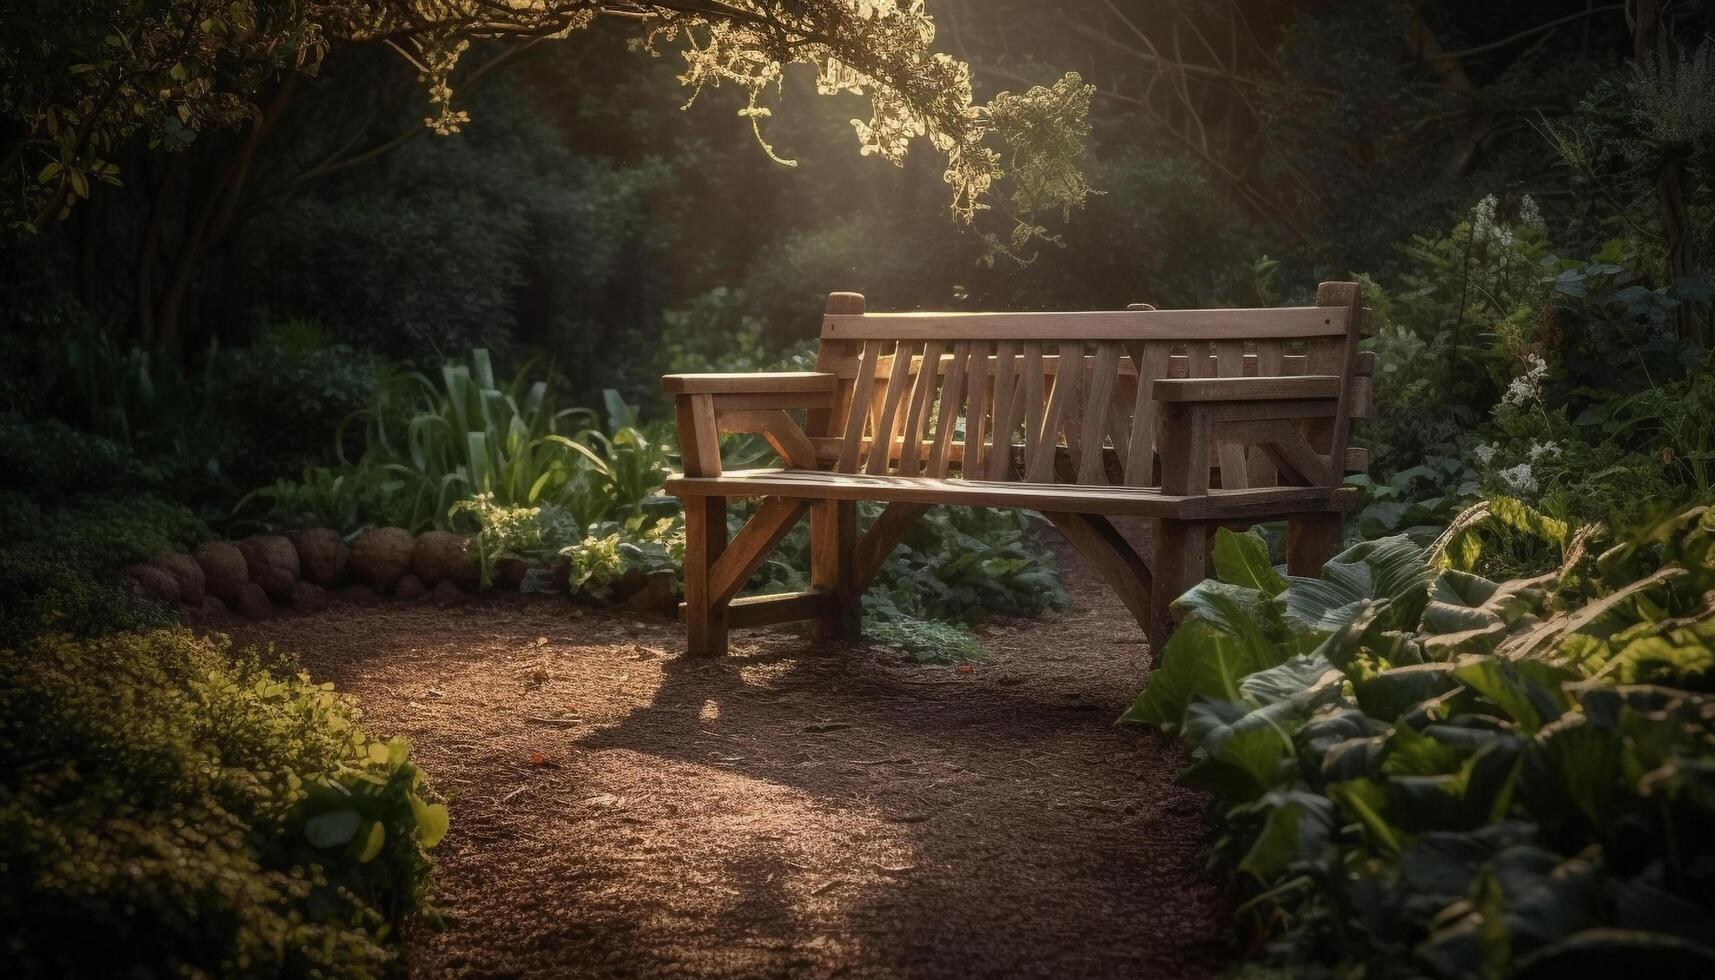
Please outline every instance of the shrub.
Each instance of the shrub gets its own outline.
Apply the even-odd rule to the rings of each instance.
[[[66,564],[60,554],[50,546],[31,544],[0,550],[0,648],[17,646],[42,633],[59,632],[75,637],[92,637],[118,631],[149,629],[168,625],[174,619],[164,605],[143,595],[128,582],[110,580]]]
[[[1715,842],[1696,830],[1715,820],[1715,702],[1704,695],[1715,674],[1715,510],[1693,508],[1596,556],[1597,529],[1570,534],[1565,525],[1506,500],[1463,518],[1427,553],[1403,536],[1364,542],[1335,558],[1320,579],[1286,578],[1270,567],[1260,538],[1220,531],[1214,552],[1218,578],[1195,587],[1175,603],[1181,622],[1149,684],[1124,718],[1179,734],[1194,750],[1183,782],[1212,794],[1224,831],[1216,850],[1257,885],[1239,913],[1278,941],[1274,948],[1302,973],[1311,963],[1369,977],[1452,977],[1601,972],[1621,966],[1677,976],[1706,975],[1715,961],[1708,899],[1715,887]],[[1497,582],[1469,570],[1483,559],[1486,524],[1530,528],[1561,560],[1546,574]]]
[[[1067,608],[1067,599],[1060,580],[1054,555],[1031,536],[1032,515],[1010,509],[944,507],[931,509],[913,525],[896,551],[885,561],[866,600],[866,612],[887,619],[896,615],[968,625],[977,625],[991,614],[1029,616]]]
[[[370,404],[377,386],[385,382],[387,368],[372,355],[333,342],[328,332],[312,321],[290,320],[270,325],[251,346],[222,353],[208,379],[214,390],[210,399],[219,406],[229,435],[224,441],[225,468],[243,484],[295,471],[303,466],[330,463],[336,458],[328,437],[346,417]]]
[[[77,430],[58,420],[27,421],[15,416],[0,416],[0,488],[18,491],[35,500],[46,501],[74,493],[150,487],[160,483],[160,474],[138,460],[125,444]]]
[[[14,496],[0,501],[0,529],[9,545],[0,552],[0,645],[14,645],[47,630],[79,637],[165,625],[172,618],[159,603],[141,596],[128,582],[112,580],[113,571],[164,552],[185,552],[211,536],[203,522],[181,506],[145,497],[125,498],[81,496],[59,507],[42,508]]]
[[[1562,519],[1634,526],[1715,492],[1715,449],[1708,421],[1715,408],[1715,382],[1674,332],[1674,311],[1687,300],[1668,287],[1649,288],[1649,258],[1628,240],[1609,240],[1586,260],[1550,256],[1541,217],[1528,197],[1520,201],[1514,221],[1490,195],[1444,235],[1418,237],[1401,249],[1405,261],[1386,289],[1366,281],[1365,300],[1375,308],[1378,405],[1365,437],[1374,446],[1377,481],[1354,480],[1366,489],[1359,525],[1367,536],[1441,525],[1484,492],[1518,497]]]
[[[8,884],[0,895],[6,957],[19,976],[148,974],[198,975],[379,976],[394,957],[384,941],[401,921],[424,908],[430,868],[425,852],[446,830],[445,808],[427,801],[425,785],[402,740],[373,741],[356,726],[359,715],[327,686],[272,671],[253,653],[233,654],[224,644],[175,629],[81,641],[52,635],[0,652],[0,712],[9,722],[0,735],[0,859]]]
[[[187,552],[213,536],[205,523],[183,506],[148,497],[119,498],[83,496],[73,498],[63,506],[47,509],[31,537],[42,546],[51,548],[61,561],[74,568],[101,574],[167,552]]]

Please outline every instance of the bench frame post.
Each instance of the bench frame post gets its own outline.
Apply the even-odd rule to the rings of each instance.
[[[812,589],[831,595],[832,601],[819,620],[821,637],[828,640],[855,641],[861,638],[861,590],[857,585],[857,506],[855,501],[837,500],[817,500],[811,506],[811,535],[810,556]]]
[[[692,655],[720,656],[727,652],[728,634],[727,609],[728,601],[715,595],[711,571],[727,547],[727,497],[706,496],[685,499],[686,543],[684,565],[687,638],[687,650]]]

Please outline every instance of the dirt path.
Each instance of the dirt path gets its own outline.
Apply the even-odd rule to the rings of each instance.
[[[1142,676],[1144,643],[1124,609],[1061,549],[1076,609],[1066,616],[996,625],[983,636],[997,657],[970,672],[902,664],[896,656],[864,647],[829,647],[800,632],[738,633],[731,658],[711,663],[677,659],[681,639],[671,622],[601,614],[574,616],[564,600],[516,597],[445,611],[423,606],[338,610],[244,629],[239,636],[298,651],[311,672],[360,698],[371,733],[403,733],[453,810],[452,830],[436,853],[448,928],[407,937],[414,976],[1198,977],[1211,975],[1226,959],[1227,914],[1218,883],[1203,875],[1201,799],[1171,782],[1184,761],[1175,747],[1112,726]]]

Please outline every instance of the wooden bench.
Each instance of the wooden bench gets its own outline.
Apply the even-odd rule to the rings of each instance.
[[[858,638],[862,593],[912,522],[933,504],[1014,507],[1040,511],[1089,559],[1144,629],[1157,656],[1172,625],[1168,604],[1206,575],[1214,528],[1285,519],[1289,571],[1314,575],[1340,546],[1341,514],[1357,502],[1343,475],[1366,468],[1366,453],[1348,447],[1349,419],[1368,415],[1371,357],[1358,351],[1362,312],[1356,283],[1322,283],[1315,307],[1167,311],[1139,305],[1125,311],[1021,313],[866,313],[862,295],[836,292],[828,298],[815,372],[669,375],[662,383],[675,400],[684,471],[665,486],[686,505],[685,617],[691,654],[724,654],[729,629],[815,619],[828,639]],[[810,591],[735,600],[747,580],[806,511],[811,519]],[[783,460],[782,468],[722,471],[718,437],[725,432],[760,432]],[[1153,521],[1152,556],[1144,561],[1109,521],[1124,516]],[[729,542],[726,517],[729,498],[760,498],[757,510]],[[863,499],[887,504],[861,536],[855,505]]]

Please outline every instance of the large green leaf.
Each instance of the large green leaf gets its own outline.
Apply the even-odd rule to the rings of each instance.
[[[1371,675],[1354,683],[1354,693],[1360,707],[1370,716],[1387,721],[1393,721],[1423,702],[1435,698],[1456,688],[1458,684],[1450,664],[1428,663],[1395,668]]]
[[[1239,868],[1266,882],[1278,876],[1294,865],[1309,865],[1324,870],[1332,865],[1336,851],[1333,840],[1339,814],[1334,802],[1318,794],[1297,790],[1277,791],[1266,793],[1256,804],[1268,811],[1263,827],[1253,844],[1239,864]]]
[[[1192,699],[1200,695],[1214,700],[1239,701],[1243,695],[1239,682],[1248,675],[1283,662],[1293,652],[1269,642],[1249,616],[1238,612],[1235,618],[1249,621],[1238,635],[1227,632],[1206,621],[1194,619],[1178,628],[1164,649],[1160,667],[1150,675],[1149,684],[1119,720],[1148,723],[1170,733],[1178,728]]]
[[[1588,721],[1580,712],[1567,714],[1542,728],[1536,735],[1538,753],[1552,777],[1552,784],[1573,802],[1594,828],[1604,833],[1610,827],[1613,801],[1621,788],[1623,744],[1615,731],[1606,730]]]
[[[1201,757],[1180,778],[1184,784],[1209,792],[1229,802],[1253,800],[1288,778],[1289,762],[1294,756],[1292,734],[1303,720],[1288,700],[1255,709],[1242,702],[1199,699],[1190,704],[1185,717],[1185,738],[1197,746]]]
[[[1461,683],[1473,689],[1498,707],[1525,732],[1533,733],[1566,712],[1571,707],[1571,699],[1563,688],[1564,684],[1576,679],[1577,675],[1566,669],[1538,661],[1511,661],[1494,658],[1470,658],[1455,667],[1454,676]]]
[[[1312,653],[1291,657],[1274,667],[1251,674],[1241,680],[1240,688],[1247,700],[1260,706],[1290,699],[1298,709],[1306,713],[1339,700],[1344,677],[1323,656]]]
[[[1267,608],[1271,603],[1270,597],[1255,589],[1211,579],[1206,579],[1179,596],[1170,606],[1175,623],[1183,624],[1193,620],[1204,620],[1229,633],[1238,633],[1247,628],[1245,620],[1257,621],[1268,614]]]
[[[340,809],[334,811],[317,814],[308,818],[304,826],[304,837],[314,846],[321,848],[341,847],[353,840],[363,818],[353,809]]]
[[[1320,578],[1288,577],[1288,588],[1280,595],[1287,617],[1309,631],[1332,631],[1350,620],[1364,600],[1388,599],[1386,628],[1411,630],[1418,622],[1432,570],[1426,563],[1423,550],[1404,535],[1366,541],[1348,549],[1327,563]]]
[[[1217,531],[1213,549],[1213,555],[1216,577],[1222,582],[1255,590],[1269,597],[1278,596],[1287,586],[1286,579],[1276,571],[1270,562],[1267,544],[1255,531],[1235,533],[1224,527]]]

